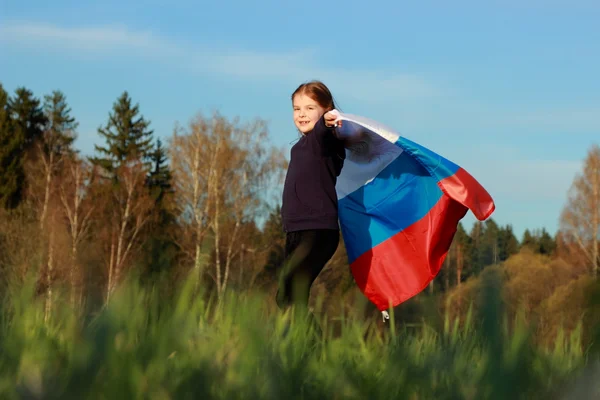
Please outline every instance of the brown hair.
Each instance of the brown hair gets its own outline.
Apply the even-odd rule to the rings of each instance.
[[[303,94],[309,97],[318,103],[327,112],[337,108],[335,102],[331,93],[327,86],[321,82],[316,80],[314,80],[302,84],[294,91],[291,97],[292,101],[297,94]]]

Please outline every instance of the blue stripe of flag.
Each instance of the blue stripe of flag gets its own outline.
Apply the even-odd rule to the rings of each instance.
[[[397,144],[406,149],[373,180],[339,201],[339,216],[350,263],[367,251],[395,235],[424,217],[439,200],[443,194],[437,183],[441,176],[452,174],[454,164],[447,161],[424,148],[405,139],[399,139],[403,142]],[[410,155],[417,154],[427,167],[437,171],[436,178],[432,177],[423,166]]]
[[[406,152],[407,152],[420,162],[426,168],[430,174],[440,181],[455,174],[460,167],[454,163],[448,160],[434,152],[406,138],[401,137],[396,141],[396,145],[402,148]]]

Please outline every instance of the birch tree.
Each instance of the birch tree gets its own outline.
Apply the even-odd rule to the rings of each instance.
[[[210,141],[209,122],[199,113],[190,123],[187,132],[183,129],[176,129],[170,143],[169,149],[176,197],[176,203],[181,224],[187,233],[178,242],[183,250],[193,261],[193,267],[195,276],[199,281],[204,261],[203,246],[209,223],[210,196],[214,191],[214,172],[217,160],[217,144]]]
[[[104,191],[105,200],[103,213],[99,214],[101,220],[97,221],[105,226],[105,244],[108,256],[107,265],[107,275],[106,298],[108,303],[115,288],[120,281],[126,268],[143,241],[144,228],[150,219],[153,203],[145,185],[147,174],[147,170],[140,160],[133,160],[128,163],[124,163],[114,171],[118,183],[109,187],[105,186]]]
[[[212,254],[215,263],[206,272],[213,279],[219,299],[227,288],[234,260],[243,252],[253,251],[242,246],[240,235],[243,225],[257,216],[265,200],[268,187],[278,173],[280,181],[285,160],[281,152],[268,146],[268,135],[265,122],[258,119],[242,126],[237,118],[229,120],[215,112],[209,120],[199,114],[190,124],[188,132],[175,134],[170,145],[174,181],[183,224],[187,224],[192,241],[187,247],[194,264],[195,273],[199,278],[204,271],[202,265]]]
[[[225,292],[229,281],[233,261],[244,252],[251,252],[255,250],[239,236],[242,226],[260,215],[267,199],[266,194],[274,182],[282,181],[285,162],[282,152],[275,148],[267,146],[268,140],[268,132],[266,124],[263,120],[258,119],[241,127],[236,119],[231,123],[220,120],[216,127],[220,131],[223,155],[216,170],[218,186],[216,186],[214,222],[211,226],[215,240],[215,252],[219,255],[216,259],[214,278],[219,298]],[[220,254],[221,240],[220,221],[227,221],[231,227],[227,236],[223,257]],[[224,266],[220,263],[224,258]],[[244,264],[237,267],[244,268]]]
[[[57,232],[60,227],[58,215],[57,180],[65,159],[74,155],[72,144],[76,137],[76,129],[78,124],[70,114],[71,110],[68,106],[64,94],[59,91],[54,91],[51,95],[45,96],[43,107],[43,118],[45,122],[41,136],[33,144],[35,151],[34,156],[28,164],[29,195],[37,206],[39,222],[42,251],[45,256],[46,308],[45,318],[48,319],[52,308],[53,284],[56,265],[56,242]]]
[[[594,277],[598,277],[598,273],[600,261],[599,247],[600,235],[600,149],[599,145],[593,145],[589,150],[585,160],[582,173],[576,175],[568,195],[568,199],[561,216],[560,227],[563,239],[576,245],[584,256],[589,269]]]
[[[60,200],[62,207],[62,213],[67,223],[67,229],[70,241],[70,254],[69,277],[71,288],[71,295],[70,299],[72,306],[75,306],[77,301],[81,300],[82,292],[82,273],[79,263],[79,250],[82,243],[89,235],[93,213],[96,209],[94,202],[88,191],[88,185],[91,174],[91,166],[87,161],[71,158],[65,164],[58,188]]]

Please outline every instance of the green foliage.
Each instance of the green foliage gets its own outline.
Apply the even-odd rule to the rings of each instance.
[[[48,120],[43,112],[39,99],[35,98],[31,91],[23,87],[16,88],[14,97],[10,97],[0,84],[0,203],[6,209],[13,209],[22,203],[26,182],[24,167],[26,157],[34,144],[41,138]]]
[[[542,254],[549,255],[554,253],[556,249],[556,242],[554,238],[543,228],[542,229],[539,239],[539,253]]]
[[[150,160],[153,167],[148,177],[146,184],[151,196],[154,201],[153,217],[150,224],[149,236],[143,246],[141,263],[147,266],[147,272],[153,275],[165,272],[173,265],[179,249],[173,239],[177,227],[173,204],[172,174],[167,163],[167,156],[161,142],[158,138],[154,151],[150,155]]]
[[[75,132],[78,126],[78,122],[71,115],[71,108],[68,106],[65,95],[60,91],[53,91],[51,95],[44,96],[44,103],[43,107],[45,116],[47,120],[47,126],[45,130],[45,151],[48,155],[51,151],[57,155],[62,155],[75,153],[76,151],[73,147],[73,143],[77,137]]]
[[[470,258],[473,268],[473,273],[476,274],[482,271],[486,264],[486,254],[486,249],[484,245],[485,235],[485,226],[481,221],[476,221],[473,225],[470,235],[472,245],[471,250]]]
[[[529,229],[526,229],[523,234],[522,242],[522,246],[524,247],[529,246],[535,246],[536,241],[531,232]]]
[[[508,225],[500,229],[498,241],[499,248],[498,255],[500,261],[504,261],[514,254],[518,253],[519,249],[519,243],[514,233],[511,225]]]
[[[28,285],[4,298],[0,320],[0,398],[134,398],[321,399],[325,398],[364,399],[412,398],[443,399],[545,399],[563,392],[570,382],[584,371],[586,361],[577,334],[558,337],[552,350],[532,345],[529,327],[518,318],[510,329],[503,321],[498,282],[491,273],[487,275],[484,306],[464,323],[448,319],[439,330],[425,323],[417,330],[408,330],[394,323],[394,314],[383,335],[368,330],[365,324],[353,318],[342,320],[340,333],[332,337],[328,321],[321,321],[325,336],[316,336],[302,315],[270,313],[269,300],[256,295],[229,293],[220,304],[213,304],[195,290],[194,279],[190,279],[170,297],[166,297],[155,287],[143,287],[131,280],[117,291],[107,306],[87,318],[77,319],[72,309],[61,303],[56,305],[50,318],[45,322],[43,302],[36,299],[34,285]]]
[[[522,247],[525,247],[537,253],[545,255],[549,255],[554,254],[557,246],[556,239],[551,236],[544,227],[540,230],[534,230],[533,232],[528,229],[526,229],[523,235],[522,243]]]
[[[138,116],[139,112],[139,104],[132,105],[132,101],[127,91],[122,94],[113,105],[113,110],[109,115],[109,120],[105,126],[98,128],[98,132],[106,141],[106,147],[96,145],[95,150],[105,157],[95,157],[91,159],[93,163],[100,166],[110,174],[130,160],[140,160],[147,162],[152,149],[153,136],[153,131],[148,129],[150,122],[146,120],[143,116]]]
[[[16,129],[15,124],[12,118],[8,94],[0,84],[0,205],[6,209],[14,209],[20,202],[22,197],[24,176],[22,151],[24,143],[24,137]]]
[[[15,126],[15,134],[23,140],[23,150],[30,148],[36,141],[42,137],[44,129],[48,121],[44,113],[39,99],[34,96],[32,91],[23,87],[18,87],[15,92],[15,96],[9,100],[9,106]]]
[[[153,151],[149,155],[150,162],[152,166],[152,169],[149,175],[147,184],[153,197],[158,204],[161,204],[167,195],[173,192],[172,181],[172,175],[169,167],[167,163],[167,156],[161,140],[157,139],[155,147]]]

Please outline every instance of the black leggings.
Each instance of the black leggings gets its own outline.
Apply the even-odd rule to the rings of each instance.
[[[324,229],[290,232],[286,234],[285,259],[280,277],[276,300],[279,308],[284,309],[292,305],[308,306],[311,285],[334,254],[339,244],[339,230]]]

